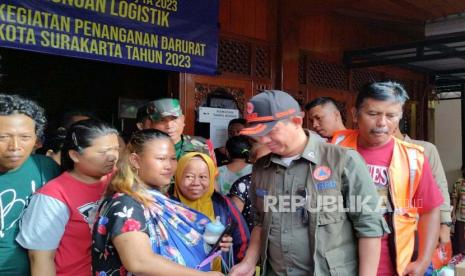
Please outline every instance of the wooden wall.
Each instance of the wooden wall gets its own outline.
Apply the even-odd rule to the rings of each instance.
[[[341,61],[343,56],[344,51],[397,44],[410,41],[414,39],[421,39],[421,35],[415,37],[403,35],[400,30],[392,30],[379,24],[373,24],[369,21],[362,20],[357,18],[335,14],[326,14],[313,16],[302,17],[300,21],[299,44],[301,48],[310,50],[313,52],[325,55]]]
[[[223,66],[217,76],[204,76],[188,74],[179,74],[179,88],[174,94],[180,97],[187,116],[186,131],[191,134],[194,130],[195,112],[201,99],[215,88],[222,87],[234,93],[243,102],[263,89],[281,89],[290,93],[303,105],[310,100],[318,96],[332,96],[346,103],[347,110],[353,105],[356,96],[355,73],[343,67],[342,60],[344,51],[378,46],[396,44],[421,38],[422,34],[403,33],[397,26],[364,20],[332,13],[296,14],[296,8],[289,9],[289,1],[279,0],[221,0],[219,16],[220,32],[220,49],[226,40],[233,43],[233,50],[227,54],[234,57],[234,43],[251,50],[245,54],[250,56],[249,62],[250,70],[246,72],[230,71]],[[347,75],[346,85],[340,87],[328,87],[302,81],[302,55],[327,63]],[[399,80],[409,85],[411,97],[421,108],[424,103],[420,101],[425,90],[426,77],[418,73],[394,67],[363,68],[362,75]],[[265,76],[256,74],[257,57],[256,53],[260,47],[269,50],[268,55],[270,72]],[[426,132],[426,126],[420,125],[414,136],[422,138]],[[352,126],[350,119],[347,126]],[[358,83],[364,80],[359,78]]]
[[[347,115],[347,126],[353,127],[350,111],[354,104],[358,88],[363,80],[357,79],[354,72],[344,67],[342,63],[344,51],[397,44],[409,41],[421,39],[421,33],[414,37],[410,33],[406,35],[390,26],[386,26],[351,17],[329,13],[325,14],[298,17],[291,15],[284,16],[284,22],[280,30],[282,34],[282,61],[283,67],[282,88],[291,93],[302,102],[307,102],[317,97],[324,96],[330,96],[344,103]],[[385,79],[395,80],[405,84],[413,102],[416,106],[415,115],[410,117],[421,121],[421,126],[412,128],[409,134],[415,137],[425,138],[427,123],[422,121],[420,113],[426,109],[426,102],[424,96],[426,77],[422,74],[397,67],[386,66],[358,69],[359,75],[366,76],[366,82],[370,77],[375,76],[371,81]],[[310,80],[302,80],[302,69],[314,70],[314,67],[308,67],[309,59],[320,62],[327,67],[320,72],[320,78],[327,78],[326,82],[317,82]],[[305,55],[307,65],[298,64],[303,55]],[[344,86],[330,84],[339,81],[345,82]],[[304,72],[308,75],[314,75],[314,72]],[[340,79],[342,75],[346,76],[344,80]],[[358,82],[355,86],[354,82]]]
[[[219,15],[220,36],[219,41],[220,55],[226,51],[228,57],[219,59],[223,66],[219,66],[218,76],[206,76],[190,74],[179,74],[179,88],[177,92],[181,100],[186,116],[186,122],[185,133],[195,134],[194,126],[196,110],[209,93],[218,88],[222,88],[232,95],[239,103],[241,110],[249,98],[259,91],[265,89],[270,89],[274,87],[276,54],[276,33],[277,0],[221,0]]]
[[[276,5],[277,1],[271,0],[221,0],[220,5],[219,18],[221,34],[232,34],[244,37],[256,39],[264,41],[274,42],[276,39]]]

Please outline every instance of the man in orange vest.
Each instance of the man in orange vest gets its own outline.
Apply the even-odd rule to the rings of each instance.
[[[309,102],[305,107],[305,109],[309,115],[309,125],[310,129],[316,131],[320,135],[330,141],[334,133],[338,131],[342,131],[346,129],[345,124],[345,119],[342,114],[340,104],[330,97],[318,97]]]
[[[318,97],[309,102],[304,108],[308,112],[310,125],[310,129],[315,131],[333,144],[338,144],[346,139],[345,133],[349,134],[354,130],[346,129],[344,124],[345,120],[340,107],[340,103],[330,97]],[[434,177],[442,194],[444,201],[440,209],[440,221],[441,225],[440,230],[439,240],[441,244],[447,244],[450,240],[450,231],[452,223],[451,214],[451,207],[449,198],[448,185],[447,181],[438,151],[434,145],[426,141],[414,140],[400,132],[398,127],[394,135],[399,139],[414,144],[424,147],[424,155],[427,157]],[[348,143],[347,139],[344,143]]]
[[[347,131],[343,134],[335,134],[332,141],[339,141],[338,145],[354,148],[362,155],[366,162],[379,194],[384,199],[380,203],[380,210],[390,225],[391,229],[391,234],[385,236],[382,240],[381,256],[378,268],[378,275],[423,275],[431,261],[431,256],[438,240],[440,220],[440,208],[443,198],[433,177],[429,163],[423,152],[423,147],[402,141],[392,137],[402,116],[402,108],[408,96],[405,90],[400,84],[393,82],[375,82],[364,87],[358,94],[353,112],[354,122],[358,124],[359,130]],[[418,230],[418,237],[419,245],[417,258],[412,260],[415,243],[415,230]]]
[[[313,100],[306,105],[305,108],[309,115],[310,125],[310,129],[315,131],[330,143],[334,144],[338,144],[349,136],[352,130],[345,127],[345,119],[342,113],[340,105],[337,101],[330,97],[320,97]]]

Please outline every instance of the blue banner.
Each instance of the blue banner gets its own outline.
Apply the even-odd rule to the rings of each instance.
[[[6,47],[59,55],[168,70],[202,74],[215,74],[217,66],[218,28],[218,0],[2,0],[0,6],[0,47]]]

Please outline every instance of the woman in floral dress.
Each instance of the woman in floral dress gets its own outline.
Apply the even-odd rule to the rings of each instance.
[[[118,171],[109,185],[104,199],[100,206],[93,232],[92,262],[94,275],[129,275],[133,274],[154,275],[198,275],[202,274],[221,275],[215,272],[201,272],[200,270],[209,270],[209,266],[199,267],[200,263],[204,260],[207,254],[203,237],[204,227],[210,221],[207,217],[190,209],[178,202],[170,199],[158,190],[169,185],[177,166],[175,148],[168,135],[158,130],[149,129],[137,132],[131,137],[121,161],[118,165]],[[231,244],[222,244],[226,247]]]

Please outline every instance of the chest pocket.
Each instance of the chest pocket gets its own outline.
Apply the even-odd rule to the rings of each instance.
[[[343,244],[347,244],[347,237],[352,237],[351,230],[348,226],[350,223],[344,210],[343,202],[341,202],[342,198],[341,193],[334,193],[338,198],[336,202],[332,200],[322,200],[319,204],[320,211],[317,214],[317,224],[316,229],[317,237],[317,247],[323,252],[327,252],[328,250],[332,250]],[[339,262],[337,258],[333,261]]]
[[[332,189],[331,191],[325,191],[322,193],[318,193],[317,197],[318,223],[319,226],[323,226],[340,222],[344,221],[347,217],[345,210],[344,201],[342,194],[339,190]]]

